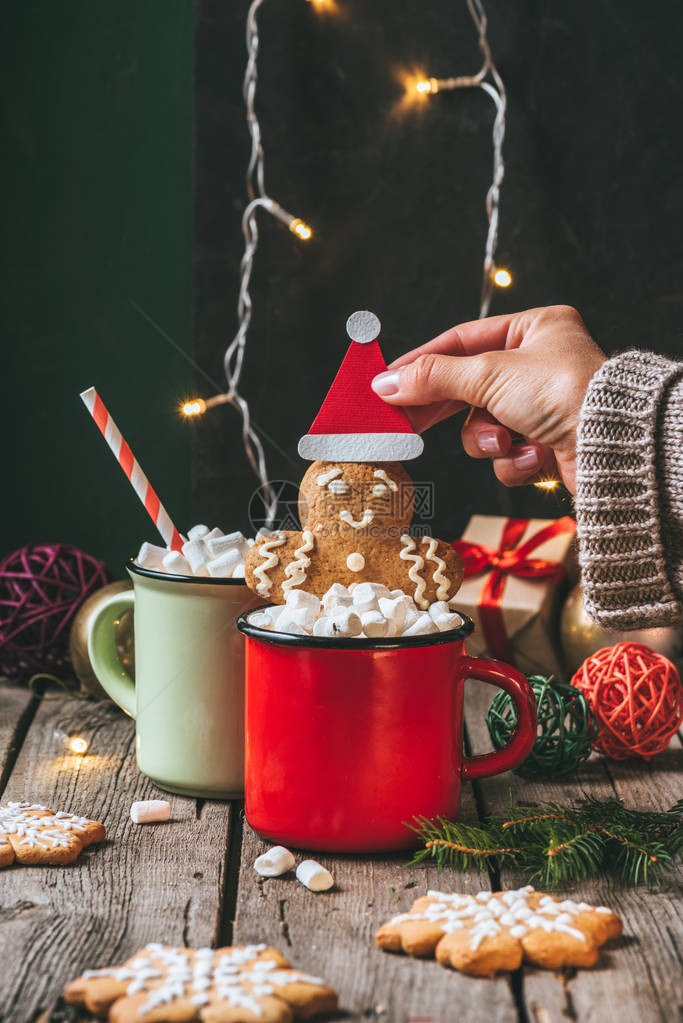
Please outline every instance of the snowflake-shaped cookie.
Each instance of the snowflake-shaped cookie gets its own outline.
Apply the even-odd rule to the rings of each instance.
[[[516,970],[523,961],[554,970],[563,966],[592,966],[597,961],[599,946],[622,933],[621,920],[606,907],[594,907],[586,903],[558,899],[527,886],[520,889],[493,893],[488,891],[479,892],[476,896],[429,891],[427,895],[416,900],[409,912],[397,916],[380,927],[376,934],[376,942],[380,948],[422,957],[435,956],[440,963],[470,974],[489,975],[502,970]]]
[[[42,805],[25,802],[11,802],[0,805],[0,867],[10,866],[14,861],[28,865],[36,864],[53,865],[65,864],[74,862],[84,847],[105,838],[105,829],[102,824],[85,818],[61,811],[55,812]]]
[[[204,1023],[288,1023],[295,1018],[309,1018],[319,1013],[336,1011],[338,1002],[336,992],[321,979],[296,971],[279,951],[261,944],[237,947],[191,949],[149,944],[121,966],[88,971],[68,985],[65,992],[67,1002],[86,1006],[96,1016],[107,1016],[117,1023],[133,1023],[138,1020],[153,1023],[189,1023],[199,1019]]]

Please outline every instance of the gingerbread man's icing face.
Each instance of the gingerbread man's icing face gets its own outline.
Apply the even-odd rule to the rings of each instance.
[[[361,535],[378,539],[385,537],[397,538],[406,531],[412,521],[414,492],[412,481],[400,463],[393,462],[361,463],[314,461],[304,476],[300,487],[299,511],[303,528],[312,531],[315,537],[337,537],[344,542],[352,542]]]

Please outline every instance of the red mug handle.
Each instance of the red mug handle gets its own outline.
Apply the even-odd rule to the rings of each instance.
[[[500,688],[510,695],[516,710],[517,725],[508,744],[499,750],[463,759],[463,779],[470,780],[501,773],[520,764],[530,753],[536,739],[537,717],[535,695],[528,681],[520,671],[506,664],[493,660],[464,657],[464,678],[472,678]]]

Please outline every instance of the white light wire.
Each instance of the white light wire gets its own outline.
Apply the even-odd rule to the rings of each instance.
[[[487,317],[489,311],[494,287],[495,259],[498,240],[500,193],[505,173],[503,150],[506,127],[507,99],[505,86],[493,59],[487,35],[487,16],[481,0],[467,0],[468,9],[477,30],[479,48],[483,56],[483,63],[477,75],[436,80],[437,91],[445,91],[462,88],[480,88],[490,96],[496,108],[496,113],[492,129],[493,155],[493,168],[492,181],[486,196],[486,209],[488,224],[483,267],[479,318]],[[486,81],[488,75],[492,81]]]
[[[264,157],[260,126],[255,107],[255,98],[258,76],[257,62],[259,47],[257,13],[264,0],[252,0],[247,16],[246,39],[248,57],[243,83],[247,125],[251,138],[251,150],[246,175],[246,187],[249,200],[242,217],[242,231],[244,238],[244,251],[240,265],[240,283],[237,308],[238,329],[224,356],[224,367],[229,387],[227,397],[243,418],[242,436],[244,448],[250,463],[261,484],[261,495],[265,505],[267,529],[273,527],[277,506],[277,497],[269,481],[263,445],[251,422],[249,406],[238,390],[243,363],[247,335],[252,315],[252,303],[249,288],[259,236],[256,215],[261,208],[290,228],[297,219],[267,195],[265,188]]]

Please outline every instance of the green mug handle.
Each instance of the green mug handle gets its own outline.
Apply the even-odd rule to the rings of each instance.
[[[113,594],[104,602],[93,617],[88,636],[88,653],[93,670],[101,686],[118,706],[128,715],[135,718],[136,708],[135,684],[129,676],[119,658],[116,645],[116,627],[125,612],[134,609],[134,591],[128,590]]]

